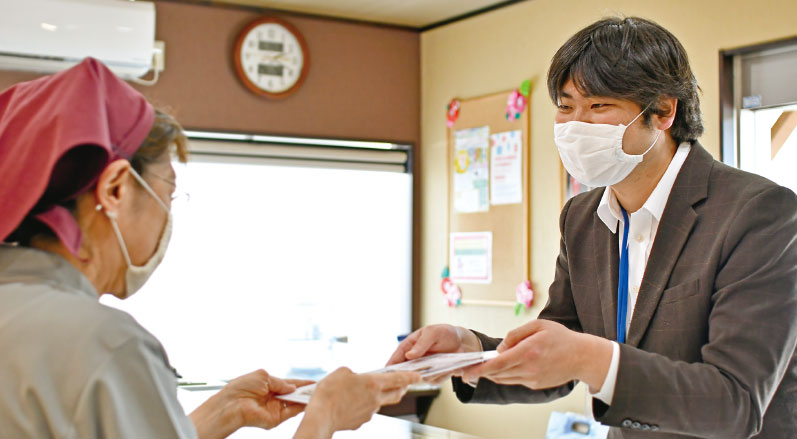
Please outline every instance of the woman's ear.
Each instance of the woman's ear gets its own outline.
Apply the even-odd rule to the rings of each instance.
[[[114,214],[119,210],[122,200],[126,195],[129,187],[125,184],[130,180],[130,172],[131,166],[128,160],[123,159],[119,159],[112,162],[101,172],[96,185],[95,194],[98,204],[107,214]]]
[[[653,125],[660,130],[665,130],[670,129],[675,119],[678,99],[671,97],[660,97],[657,103],[657,111],[652,116]]]

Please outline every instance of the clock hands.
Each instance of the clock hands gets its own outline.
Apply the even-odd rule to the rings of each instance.
[[[283,53],[276,56],[275,59],[279,61],[281,59],[287,62],[295,60],[295,58],[284,53]]]
[[[261,62],[265,62],[288,63],[295,63],[296,57],[282,53],[280,54],[271,56],[263,54],[257,53],[253,54],[261,56]],[[250,54],[245,54],[248,55]]]

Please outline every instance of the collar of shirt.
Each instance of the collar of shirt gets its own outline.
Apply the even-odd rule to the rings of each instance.
[[[99,296],[93,284],[74,266],[60,255],[39,249],[5,244],[0,244],[0,284],[13,283],[43,283],[51,285],[61,291],[88,297],[98,300]]]
[[[647,211],[658,223],[665,207],[675,180],[691,148],[691,144],[687,142],[680,144],[667,169],[655,188],[640,210]],[[606,187],[597,209],[597,213],[599,217],[612,233],[616,233],[619,221],[623,220],[619,203],[614,193],[610,187]]]

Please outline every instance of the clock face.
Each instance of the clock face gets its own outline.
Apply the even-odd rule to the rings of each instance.
[[[282,97],[294,92],[303,81],[309,65],[306,46],[300,34],[289,24],[279,19],[269,17],[258,20],[250,24],[239,36],[235,50],[235,62],[238,75],[247,87],[255,93],[271,97]]]

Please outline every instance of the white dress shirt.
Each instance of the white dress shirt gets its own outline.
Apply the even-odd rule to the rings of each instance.
[[[626,333],[628,334],[639,291],[660,220],[676,178],[691,148],[690,143],[684,142],[677,149],[666,171],[649,197],[641,208],[635,212],[629,214],[628,254],[629,258],[628,305],[626,320]],[[597,209],[597,214],[610,231],[618,235],[618,245],[622,254],[622,240],[625,225],[619,203],[613,191],[607,186]],[[589,393],[594,397],[611,406],[619,365],[619,344],[614,342],[610,367],[601,389],[596,393]]]

